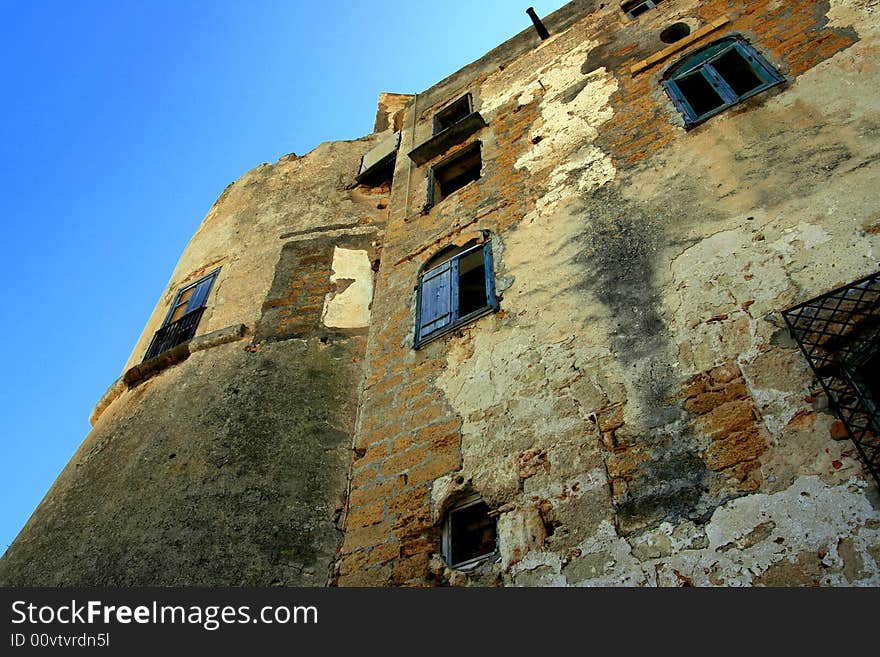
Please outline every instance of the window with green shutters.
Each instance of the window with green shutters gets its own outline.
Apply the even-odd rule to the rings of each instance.
[[[662,83],[667,93],[683,117],[687,128],[694,126],[723,111],[731,106],[785,81],[784,77],[759,54],[755,49],[739,36],[730,36],[715,42],[687,56],[672,66],[665,74]]]

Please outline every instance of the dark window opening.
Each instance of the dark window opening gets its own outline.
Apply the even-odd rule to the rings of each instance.
[[[436,165],[431,169],[429,177],[429,189],[427,206],[430,207],[471,182],[479,179],[482,165],[480,143],[476,142],[446,160]]]
[[[635,18],[660,4],[664,0],[630,0],[621,3],[621,10],[631,18]]]
[[[476,250],[460,258],[458,279],[459,293],[459,304],[460,314],[464,316],[480,309],[486,305],[486,282],[485,259],[482,250]]]
[[[358,178],[359,183],[372,188],[386,187],[390,189],[393,180],[395,165],[395,158],[388,158],[383,162]]]
[[[457,123],[471,114],[472,110],[471,98],[470,94],[466,94],[459,99],[435,114],[433,120],[433,134],[437,134]]]
[[[781,312],[792,335],[799,345],[828,399],[830,407],[846,427],[863,463],[880,487],[880,272],[874,274]]]
[[[734,47],[714,60],[712,65],[717,72],[738,96],[742,96],[760,87],[764,82],[750,66],[742,53]]]
[[[393,180],[393,176],[400,139],[400,133],[397,132],[376,144],[362,156],[358,174],[356,178],[358,183],[370,187],[390,187]]]
[[[194,336],[203,313],[209,293],[219,270],[215,271],[178,291],[162,326],[154,335],[150,345],[143,360],[146,361],[190,340]]]
[[[724,99],[716,92],[714,88],[699,71],[697,73],[684,77],[678,79],[676,82],[681,92],[688,100],[693,111],[698,115],[702,115],[725,105]]]
[[[691,127],[711,117],[729,107],[783,81],[783,77],[747,43],[740,37],[732,36],[719,40],[688,55],[668,70],[662,83],[671,99],[684,118],[686,127]]]
[[[679,22],[671,25],[661,31],[659,37],[662,42],[669,44],[677,42],[690,34],[690,27],[687,23]]]
[[[447,333],[454,328],[498,309],[499,305],[495,294],[493,265],[490,242],[479,245],[448,249],[427,263],[425,271],[420,275],[417,290],[417,309],[414,345],[417,349],[427,342]]]
[[[864,393],[876,411],[880,406],[880,351],[872,355],[853,371],[853,376],[854,382]]]
[[[488,505],[478,496],[472,496],[453,507],[447,514],[443,538],[444,556],[449,566],[455,568],[462,568],[475,565],[482,560],[496,554],[497,542],[496,519],[490,515]]]

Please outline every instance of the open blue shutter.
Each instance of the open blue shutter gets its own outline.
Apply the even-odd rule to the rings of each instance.
[[[491,248],[488,242],[484,247],[484,259],[485,281],[485,286],[487,298],[487,306],[497,309],[499,305],[495,292],[494,268]]]
[[[192,296],[188,303],[187,312],[190,312],[204,306],[216,275],[212,275],[197,284]]]
[[[663,80],[662,85],[666,91],[676,108],[683,116],[686,125],[690,125],[694,122],[696,115],[679,90],[674,80]]]
[[[759,54],[756,49],[746,42],[741,41],[736,44],[736,47],[760,76],[768,83],[775,83],[782,82],[786,79]]]
[[[452,298],[453,286],[453,259],[423,273],[420,281],[419,300],[420,308],[419,315],[418,342],[432,333],[451,323],[453,318],[453,302]]]

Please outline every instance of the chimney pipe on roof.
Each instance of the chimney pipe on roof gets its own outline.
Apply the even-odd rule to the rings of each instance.
[[[529,15],[538,34],[542,40],[548,39],[550,35],[540,19],[537,15],[532,7],[529,7],[525,12]]]

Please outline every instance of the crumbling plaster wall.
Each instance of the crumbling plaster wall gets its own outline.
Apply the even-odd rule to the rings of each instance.
[[[384,487],[411,493],[404,513],[399,505],[377,505],[345,543],[351,583],[423,582],[588,585],[878,584],[878,498],[848,442],[841,441],[799,351],[781,328],[779,310],[877,269],[877,215],[871,204],[880,150],[876,88],[877,2],[693,2],[672,0],[632,23],[612,4],[484,76],[462,80],[437,107],[468,90],[489,126],[476,136],[483,142],[483,177],[419,218],[424,186],[405,158],[399,158],[386,249],[396,269],[381,281],[377,307],[407,324],[410,332],[374,324],[358,438],[366,452],[354,471],[355,499]],[[658,83],[662,65],[632,76],[630,65],[664,47],[655,34],[677,19],[699,28],[723,15],[730,23],[693,44],[693,48],[731,32],[744,34],[787,76],[787,82],[688,131]],[[401,292],[415,281],[418,262],[466,227],[490,229],[502,310],[414,353],[409,348],[412,308],[399,309]],[[449,570],[438,557],[437,529],[448,501],[463,490],[477,490],[498,513],[500,562],[468,574]],[[433,428],[460,432],[459,456],[434,469],[426,497],[398,449],[422,470],[433,461],[414,452],[413,439]],[[410,371],[418,371],[418,407],[429,426],[407,432]],[[402,399],[404,421],[372,421],[375,407],[394,413]],[[426,388],[438,392],[434,415],[425,416]],[[420,107],[422,139],[432,109]],[[405,176],[410,207],[400,209]],[[495,186],[518,199],[505,205]],[[374,365],[400,364],[386,375]]]
[[[200,335],[237,323],[253,327],[261,315],[265,291],[270,288],[281,250],[290,232],[295,239],[312,231],[318,233],[330,227],[338,228],[337,233],[375,235],[385,216],[377,206],[386,202],[387,192],[354,186],[353,172],[357,172],[361,156],[382,137],[381,133],[352,142],[325,142],[303,157],[289,154],[273,164],[265,163],[249,171],[227,187],[211,208],[182,254],[167,286],[133,351],[126,368],[139,362],[156,330],[160,327],[177,290],[201,274],[222,267],[211,294],[217,303],[208,308],[199,326]]]
[[[378,259],[389,189],[355,186],[360,157],[386,133],[355,141],[323,144],[303,157],[291,155],[249,171],[224,191],[187,247],[128,364],[140,363],[153,332],[162,324],[177,289],[204,273],[222,267],[187,357],[129,385],[115,383],[93,416],[94,427],[0,562],[0,585],[179,585],[322,586],[328,582],[341,538],[337,522],[344,504],[372,288],[372,262]]]

